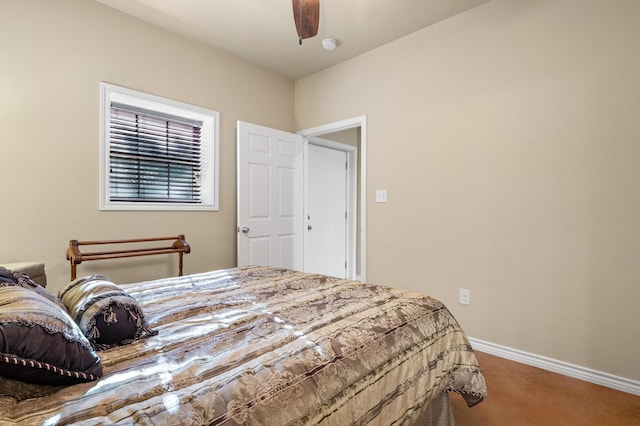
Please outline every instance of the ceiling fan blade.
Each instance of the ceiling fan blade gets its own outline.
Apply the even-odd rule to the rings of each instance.
[[[317,35],[319,23],[319,0],[292,0],[294,20],[296,28],[300,41],[303,39],[312,37]]]

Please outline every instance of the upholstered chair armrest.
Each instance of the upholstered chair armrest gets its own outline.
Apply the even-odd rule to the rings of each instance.
[[[44,267],[44,263],[40,262],[18,262],[16,263],[0,263],[0,266],[15,272],[21,272],[27,274],[33,281],[42,286],[46,288],[46,276]]]

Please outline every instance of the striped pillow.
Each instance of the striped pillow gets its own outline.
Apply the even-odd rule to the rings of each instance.
[[[0,286],[0,376],[25,382],[54,385],[64,385],[95,380],[102,375],[102,365],[100,359],[75,323],[60,306],[36,292],[23,286]]]
[[[105,349],[117,345],[128,344],[135,340],[158,333],[148,328],[143,312],[135,299],[106,277],[99,275],[94,275],[81,278],[71,282],[57,294],[59,299],[63,302],[72,318],[78,325],[89,341],[98,349]]]

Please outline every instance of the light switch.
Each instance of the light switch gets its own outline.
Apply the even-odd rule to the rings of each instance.
[[[382,189],[380,190],[376,190],[376,202],[379,203],[386,203],[387,201],[387,191],[386,189]]]

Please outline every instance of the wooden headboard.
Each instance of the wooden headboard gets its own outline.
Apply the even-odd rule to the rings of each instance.
[[[183,234],[176,237],[162,237],[133,239],[111,240],[86,241],[70,240],[66,254],[66,258],[70,261],[71,273],[71,280],[76,280],[76,269],[77,265],[84,261],[111,259],[174,253],[178,253],[179,257],[179,276],[183,276],[183,255],[190,252],[190,247],[184,238]],[[82,253],[79,246],[108,245],[125,245],[129,244],[154,242],[156,241],[174,241],[170,246],[116,249],[101,251],[95,251]]]

